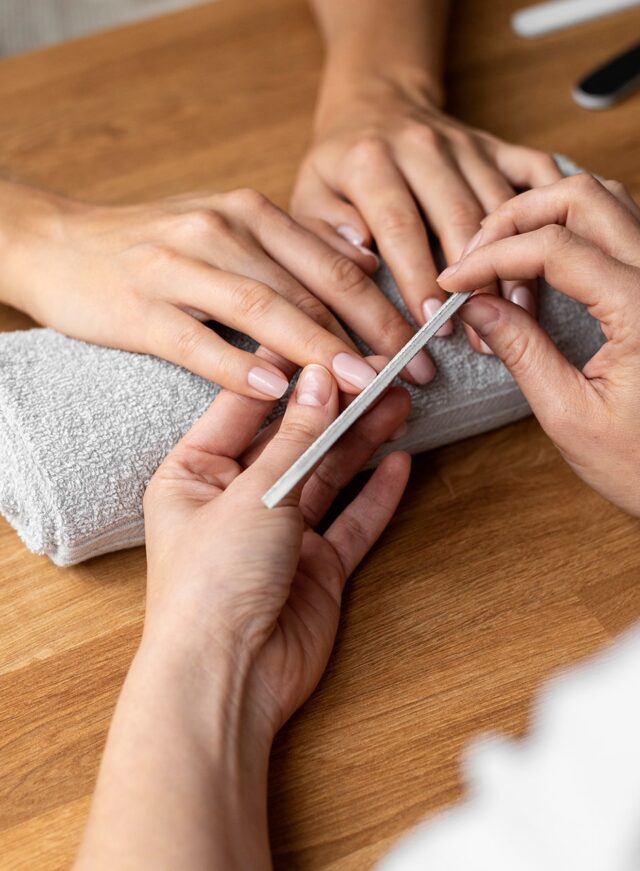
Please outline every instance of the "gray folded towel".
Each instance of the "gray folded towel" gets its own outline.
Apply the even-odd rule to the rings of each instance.
[[[148,480],[171,448],[210,404],[220,387],[158,358],[98,347],[66,337],[48,328],[28,331],[0,334],[0,510],[32,551],[49,556],[57,565],[71,565],[96,555],[144,543],[142,497]],[[435,381],[423,388],[410,388],[414,407],[405,437],[381,449],[374,461],[393,448],[416,453],[509,423],[530,413],[526,401],[499,360],[472,352],[459,323],[452,338],[434,339],[429,345],[440,371]],[[600,327],[580,305],[545,287],[541,293],[541,320],[562,351],[578,366],[582,366],[603,342]],[[392,277],[383,267],[378,278],[381,288],[400,309],[405,310]],[[224,332],[238,347],[255,348],[247,337]]]

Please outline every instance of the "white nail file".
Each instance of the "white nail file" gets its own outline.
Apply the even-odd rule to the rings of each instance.
[[[552,0],[527,7],[515,13],[512,17],[512,27],[518,35],[530,38],[543,35],[613,13],[625,10],[640,5],[640,0]]]
[[[316,465],[349,428],[369,409],[413,358],[466,301],[471,296],[470,292],[452,294],[435,314],[406,344],[392,359],[369,385],[359,394],[267,492],[262,498],[263,503],[270,509],[276,507],[291,491]]]

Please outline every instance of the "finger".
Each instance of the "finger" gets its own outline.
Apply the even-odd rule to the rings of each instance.
[[[303,164],[300,171],[291,200],[291,212],[297,220],[312,217],[320,220],[333,227],[342,237],[355,246],[365,246],[370,249],[372,238],[368,226],[356,208],[346,201],[330,188],[311,165]]]
[[[563,180],[551,186],[526,192],[508,201],[485,219],[481,233],[474,241],[474,248],[519,233],[525,233],[550,224],[563,225],[573,232],[601,248],[609,255],[625,262],[634,263],[640,259],[640,225],[627,206],[590,174],[581,174]]]
[[[282,213],[258,227],[258,238],[270,255],[296,276],[316,296],[321,299],[377,353],[392,357],[413,336],[414,330],[372,280],[350,259],[340,254],[300,226],[289,217]],[[407,367],[403,375],[415,383],[424,384],[435,378],[435,367],[426,351],[421,351]]]
[[[341,561],[344,569],[345,579],[352,573],[380,536],[395,513],[407,483],[411,465],[411,460],[408,454],[397,452],[386,457],[360,493],[329,528],[324,537],[333,547]]]
[[[439,289],[435,280],[437,273],[424,222],[415,201],[395,160],[385,147],[376,143],[365,143],[366,149],[361,146],[349,166],[345,168],[344,189],[349,198],[358,208],[373,233],[377,246],[395,278],[405,303],[416,322],[422,325],[428,317],[423,308],[425,301],[429,299],[444,301],[444,296]]]
[[[538,230],[514,237],[503,239],[475,249],[458,263],[443,272],[439,279],[442,286],[449,291],[471,290],[496,278],[513,279],[518,275],[528,278],[543,277],[558,290],[588,306],[591,314],[599,320],[608,339],[616,330],[621,338],[637,334],[640,327],[640,316],[636,302],[638,290],[638,271],[619,262],[565,227],[558,225],[549,225]]]
[[[553,439],[558,437],[560,427],[566,424],[570,425],[577,415],[584,413],[587,383],[587,379],[567,361],[544,331],[526,311],[504,300],[481,294],[474,297],[460,309],[460,316],[478,332],[507,367],[523,392],[540,423]]]
[[[336,497],[370,459],[381,444],[385,443],[407,418],[411,407],[410,395],[402,388],[397,387],[391,389],[376,405],[353,426],[324,458],[304,487],[300,503],[306,522],[313,528],[319,523]]]
[[[462,172],[473,190],[486,214],[490,215],[504,203],[516,197],[514,189],[495,166],[489,155],[485,154],[480,148],[468,146],[456,152],[456,158]],[[521,306],[535,317],[537,312],[538,292],[538,282],[521,280],[517,281],[500,281],[502,296]]]
[[[601,182],[619,201],[623,203],[636,219],[640,222],[640,207],[622,183],[616,180],[605,180]]]
[[[467,243],[477,232],[485,213],[470,187],[462,176],[459,168],[443,147],[429,153],[427,157],[416,149],[405,145],[402,166],[406,176],[433,230],[440,241],[446,261],[452,264],[459,259]],[[476,351],[487,351],[473,331],[466,327],[468,339]],[[495,282],[483,290],[497,294],[499,285]]]
[[[248,469],[244,477],[253,491],[262,496],[325,429],[338,414],[338,392],[336,382],[325,368],[311,364],[303,369],[278,431],[274,437],[266,446],[256,461]],[[297,506],[304,484],[304,480],[272,511],[277,511],[285,507]]]
[[[344,225],[335,228],[325,221],[320,219],[308,216],[297,216],[296,220],[302,226],[313,233],[342,255],[352,259],[367,275],[373,275],[379,269],[380,263],[379,257],[372,251],[359,243],[351,241],[351,239],[360,238],[351,227]]]
[[[332,370],[339,380],[340,388],[350,393],[359,393],[375,376],[375,371],[360,357],[354,354],[350,346],[320,326],[270,287],[255,280],[214,269],[202,262],[190,260],[169,252],[164,256],[159,251],[154,275],[156,291],[167,301],[179,306],[185,303],[183,285],[188,286],[189,304],[212,315],[215,319],[232,328],[250,335],[261,344],[300,366],[317,362]],[[227,364],[228,378],[232,377],[232,366]],[[224,359],[218,364],[224,366]]]
[[[486,145],[498,168],[511,183],[514,187],[522,189],[538,187],[552,184],[564,177],[550,154],[521,146],[509,145],[498,140],[486,139]]]
[[[284,395],[290,383],[283,371],[267,359],[258,360],[254,354],[233,347],[213,331],[194,318],[172,305],[157,302],[148,307],[146,318],[147,334],[143,351],[164,358],[222,386],[248,397],[259,399],[277,399]]]

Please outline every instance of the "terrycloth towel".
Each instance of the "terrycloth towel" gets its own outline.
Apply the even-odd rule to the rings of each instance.
[[[28,331],[0,334],[0,510],[33,552],[48,555],[57,565],[70,565],[106,552],[144,543],[142,496],[148,480],[167,453],[210,404],[220,387],[160,359],[95,346],[65,337],[49,328]],[[458,323],[454,337],[434,339],[429,346],[440,371],[435,381],[423,388],[410,388],[414,407],[406,436],[379,451],[376,461],[391,448],[420,452],[515,421],[529,414],[528,404],[503,366],[497,359],[472,352]],[[582,306],[545,287],[541,294],[541,322],[572,362],[581,367],[603,342],[600,328]],[[390,273],[383,268],[378,276],[381,288],[400,309],[406,312]],[[247,337],[224,332],[238,347],[255,348]]]

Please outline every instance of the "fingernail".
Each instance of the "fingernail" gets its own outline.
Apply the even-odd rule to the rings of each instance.
[[[460,315],[463,321],[474,329],[480,337],[488,336],[499,319],[499,312],[487,298],[491,295],[485,294],[481,294],[471,298],[460,310]]]
[[[520,285],[512,289],[510,296],[510,301],[517,305],[533,315],[535,310],[535,303],[533,295],[528,287]]]
[[[376,376],[376,371],[363,360],[346,352],[342,352],[335,356],[332,363],[332,367],[335,374],[340,378],[352,385],[360,389],[364,389]]]
[[[409,428],[407,423],[405,422],[399,426],[389,437],[388,441],[395,441],[403,437],[407,433]]]
[[[343,224],[336,227],[336,232],[345,239],[358,248],[363,245],[364,239],[363,235],[350,225]]]
[[[380,266],[380,260],[378,256],[374,252],[368,248],[362,245],[358,244],[354,244],[354,247],[364,255],[368,257],[372,258],[375,263],[376,269]]]
[[[321,407],[327,403],[331,395],[332,382],[330,374],[324,367],[317,365],[310,365],[304,368],[298,380],[296,388],[296,400],[298,405],[317,407]]]
[[[438,277],[436,281],[440,282],[454,275],[458,270],[461,264],[459,261],[447,267]]]
[[[442,306],[442,302],[436,298],[429,298],[423,302],[422,308],[425,322],[429,321],[438,311]],[[454,328],[453,323],[450,318],[437,332],[435,335],[439,337],[452,335]]]
[[[482,339],[480,346],[480,350],[483,354],[488,355],[493,355],[493,351],[492,350],[487,343],[483,340]]]
[[[460,259],[462,259],[474,250],[480,245],[484,232],[483,230],[480,230],[471,238],[464,248],[461,255]]]
[[[278,399],[282,397],[288,388],[288,381],[282,376],[280,376],[269,370],[259,367],[255,367],[250,370],[247,378],[249,385],[269,398],[273,398]]]
[[[436,374],[436,367],[432,360],[426,352],[422,350],[406,365],[406,370],[418,384],[426,384],[433,380]]]

